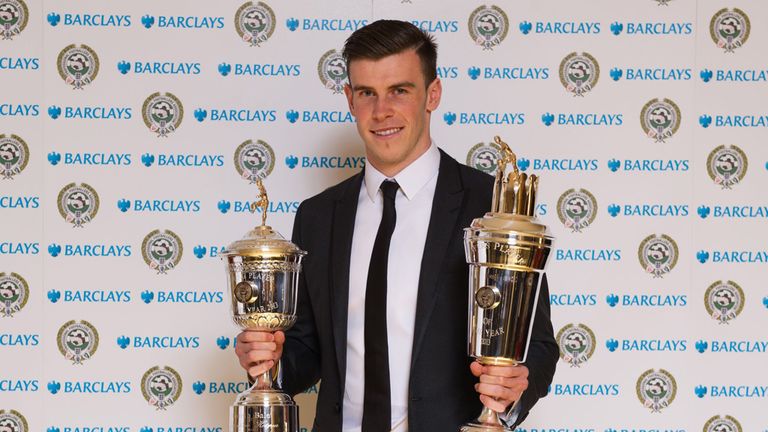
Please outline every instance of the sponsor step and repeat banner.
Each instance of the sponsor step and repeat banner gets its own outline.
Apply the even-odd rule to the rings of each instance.
[[[549,271],[552,317],[562,356],[551,389],[518,431],[697,431],[767,431],[768,267],[768,106],[768,5],[762,1],[644,0],[627,1],[327,0],[188,2],[134,2],[0,0],[0,359],[0,430],[16,432],[219,432],[228,430],[228,406],[248,384],[232,350],[237,329],[230,322],[224,266],[217,253],[262,219],[248,210],[257,196],[256,179],[263,178],[271,196],[267,222],[288,237],[299,202],[363,168],[364,153],[342,91],[348,75],[339,51],[349,33],[379,18],[403,18],[436,35],[444,97],[432,120],[435,142],[454,157],[484,171],[493,173],[498,152],[492,137],[499,134],[516,153],[519,170],[542,175],[538,213],[557,238]],[[302,432],[311,430],[317,386],[300,396]]]

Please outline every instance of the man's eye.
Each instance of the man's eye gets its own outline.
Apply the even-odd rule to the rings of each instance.
[[[395,94],[401,95],[409,93],[408,92],[408,90],[404,88],[396,88],[395,90]]]
[[[373,96],[373,92],[369,90],[361,90],[359,94],[366,97]]]

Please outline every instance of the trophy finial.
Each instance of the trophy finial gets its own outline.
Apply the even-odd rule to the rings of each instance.
[[[266,189],[263,184],[262,179],[258,179],[256,183],[259,190],[259,196],[258,200],[253,202],[250,207],[251,213],[256,212],[257,208],[261,210],[262,222],[261,226],[266,226],[267,213],[269,205],[269,201]]]
[[[538,178],[534,175],[529,176],[524,173],[520,173],[517,166],[516,156],[511,150],[507,143],[498,136],[494,136],[494,141],[499,146],[500,156],[497,162],[497,169],[495,177],[491,213],[501,213],[514,214],[533,217],[535,212],[535,199],[538,186]],[[512,164],[512,169],[507,177],[506,173],[508,164]]]

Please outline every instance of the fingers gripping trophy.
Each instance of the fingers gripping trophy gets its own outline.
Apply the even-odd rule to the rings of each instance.
[[[257,180],[260,197],[251,207],[252,212],[261,209],[262,224],[248,232],[243,238],[231,244],[221,253],[226,260],[233,321],[243,330],[253,330],[269,332],[286,331],[296,322],[297,293],[301,261],[306,253],[265,224],[269,201],[262,180]],[[273,379],[279,369],[279,363],[272,369],[257,377],[252,387],[239,395],[230,410],[230,432],[299,432],[298,407],[289,395],[273,388]]]
[[[515,155],[497,135],[494,140],[501,150],[501,156],[497,164],[491,210],[482,217],[475,219],[465,231],[464,240],[466,260],[470,266],[468,326],[468,354],[484,365],[510,366],[525,362],[532,330],[542,277],[551,248],[553,239],[546,227],[537,221],[535,215],[535,205],[539,177],[518,172]],[[501,423],[497,413],[485,407],[476,421],[462,426],[461,432],[512,431]],[[513,168],[506,175],[507,165]]]

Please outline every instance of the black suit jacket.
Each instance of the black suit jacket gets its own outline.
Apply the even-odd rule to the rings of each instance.
[[[463,245],[463,229],[491,208],[493,180],[490,176],[462,165],[441,151],[441,160],[419,279],[409,389],[408,425],[410,431],[457,431],[460,425],[475,418],[480,412],[481,404],[474,388],[477,379],[470,373],[467,351],[468,274]],[[300,205],[294,222],[293,241],[308,252],[300,279],[297,322],[287,333],[282,359],[284,390],[292,394],[300,393],[321,379],[314,428],[321,432],[341,431],[346,368],[347,317],[350,255],[358,197],[363,178],[362,172],[305,201]],[[522,399],[521,421],[539,398],[545,395],[554,373],[558,352],[551,325],[548,289],[544,279],[533,330],[527,364],[530,371],[529,386]]]

